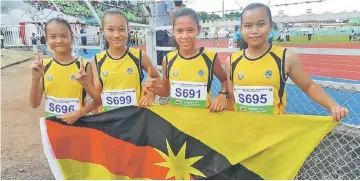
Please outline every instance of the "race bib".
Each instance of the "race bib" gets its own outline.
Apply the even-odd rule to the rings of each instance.
[[[235,107],[237,111],[239,111],[251,113],[256,113],[273,114],[274,104],[274,90],[272,86],[234,86],[233,90],[234,90],[235,103]]]
[[[103,105],[104,111],[109,111],[118,108],[128,106],[132,106],[137,104],[136,92],[135,89],[124,89],[122,90],[115,90],[103,91],[101,96]]]
[[[45,107],[45,116],[47,117],[54,116],[58,116],[63,115],[67,113],[76,111],[80,109],[80,102],[78,98],[57,98],[50,96],[46,96]]]
[[[170,101],[172,105],[183,107],[205,108],[206,108],[207,94],[207,83],[192,82],[176,81],[171,81],[171,96]]]

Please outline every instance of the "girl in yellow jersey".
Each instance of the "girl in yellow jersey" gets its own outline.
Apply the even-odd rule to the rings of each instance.
[[[101,93],[102,106],[99,111],[107,111],[121,107],[128,106],[150,106],[154,100],[155,95],[152,93],[145,90],[145,94],[143,97],[144,90],[141,84],[143,77],[142,70],[152,69],[153,74],[151,76],[156,77],[160,76],[152,64],[150,58],[143,52],[139,49],[127,47],[125,46],[127,39],[129,29],[128,25],[128,21],[125,15],[120,10],[109,10],[105,12],[102,22],[102,28],[109,47],[108,49],[96,55],[92,63],[94,82],[93,82],[99,94]]]
[[[97,96],[96,91],[92,85],[92,71],[89,64],[80,59],[72,57],[71,52],[71,48],[72,34],[70,25],[66,20],[59,18],[55,18],[48,21],[45,26],[46,41],[53,51],[54,55],[52,58],[45,59],[41,62],[40,57],[40,52],[37,53],[35,62],[33,62],[31,66],[32,70],[32,84],[30,94],[30,103],[33,108],[40,106],[43,92],[45,93],[45,113],[46,117],[53,116],[57,116],[64,121],[70,124],[94,109],[100,104],[100,96]],[[90,104],[85,106],[84,100],[87,92],[90,95],[94,101]]]
[[[195,11],[189,8],[182,8],[175,13],[173,28],[172,32],[180,48],[169,53],[163,58],[162,68],[164,76],[162,80],[148,79],[146,84],[146,88],[151,91],[160,96],[166,97],[170,95],[170,103],[175,106],[199,108],[209,108],[211,112],[218,112],[223,111],[226,105],[226,100],[228,96],[226,74],[217,57],[217,53],[204,48],[203,47],[199,48],[196,47],[196,39],[200,32],[201,28],[199,24],[199,20]],[[210,103],[211,98],[210,93],[210,89],[214,74],[217,76],[223,85],[223,88],[215,99],[215,100]]]
[[[229,90],[233,90],[231,93],[232,97],[229,101],[229,106],[234,108],[237,111],[256,113],[275,114],[283,114],[286,104],[286,98],[285,83],[288,77],[310,97],[315,101],[330,110],[334,120],[339,120],[348,114],[348,110],[336,104],[321,88],[321,87],[311,80],[304,70],[299,59],[294,52],[282,47],[272,46],[268,43],[267,38],[272,28],[272,18],[269,7],[263,4],[258,3],[254,3],[247,6],[243,11],[241,19],[241,32],[249,48],[234,53],[227,59],[226,68],[227,76],[229,79]]]

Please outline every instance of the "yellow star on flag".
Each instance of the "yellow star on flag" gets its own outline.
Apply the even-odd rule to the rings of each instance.
[[[190,180],[190,174],[196,175],[207,178],[206,177],[203,173],[191,166],[195,163],[203,157],[204,156],[200,156],[189,158],[185,158],[186,145],[186,141],[184,144],[181,148],[177,155],[174,154],[168,142],[168,140],[166,140],[166,141],[167,148],[169,156],[159,150],[155,150],[166,160],[164,161],[166,162],[156,163],[156,165],[164,167],[169,168],[169,170],[167,174],[166,179],[173,177],[177,180],[183,179],[188,180]]]

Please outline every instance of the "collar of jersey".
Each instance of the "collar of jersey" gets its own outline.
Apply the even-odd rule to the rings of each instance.
[[[68,66],[72,64],[78,60],[78,58],[77,58],[73,61],[67,64],[62,64],[59,62],[53,57],[52,60],[53,58],[53,62],[54,61],[58,64],[62,66]]]
[[[186,58],[181,55],[179,50],[181,49],[178,49],[178,52],[177,52],[179,56],[183,59],[187,60],[191,60],[194,59],[203,53],[204,49],[204,47],[200,47],[199,52],[199,53],[191,57],[187,58]]]
[[[115,60],[119,60],[125,57],[127,54],[129,50],[129,47],[127,47],[127,48],[123,55],[119,58],[113,58],[108,51],[108,48],[106,51],[107,56],[111,59]]]
[[[272,48],[272,45],[270,45],[268,49],[264,54],[257,58],[250,58],[246,56],[245,51],[247,49],[243,49],[243,55],[247,60],[254,61],[258,60],[262,58],[267,54],[269,53]]]

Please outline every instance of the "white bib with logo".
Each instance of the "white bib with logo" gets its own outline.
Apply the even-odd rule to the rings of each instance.
[[[45,105],[45,115],[46,117],[63,115],[67,113],[76,111],[80,109],[80,100],[77,98],[58,98],[51,96],[46,96]]]
[[[104,107],[104,111],[108,111],[114,109],[127,106],[133,106],[137,104],[137,100],[136,91],[135,89],[124,89],[122,90],[111,90],[103,91],[101,95],[103,107]]]
[[[207,83],[199,82],[176,81],[171,81],[171,97],[170,101],[172,105],[183,107],[191,107],[202,108],[206,108],[207,94]]]
[[[252,113],[256,113],[273,114],[274,110],[274,88],[271,86],[234,86],[233,90],[234,92],[235,103],[235,107],[236,111],[239,111]]]

